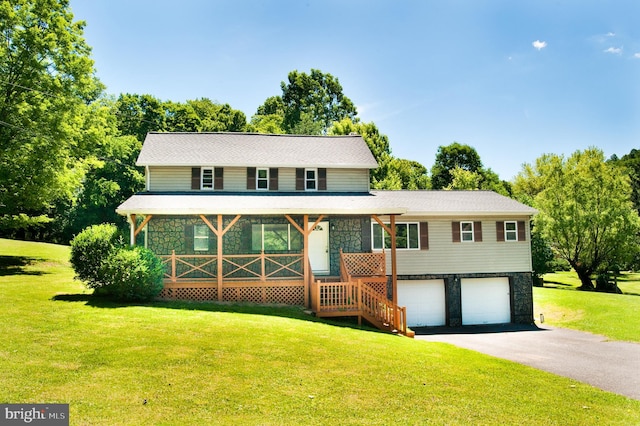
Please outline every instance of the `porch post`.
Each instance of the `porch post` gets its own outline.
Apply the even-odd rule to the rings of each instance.
[[[310,271],[309,254],[308,242],[309,240],[309,227],[308,222],[309,217],[306,213],[303,217],[303,230],[304,228],[303,237],[303,260],[304,282],[304,296],[305,306],[310,307],[309,296]]]
[[[397,297],[397,268],[396,245],[396,230],[395,221],[396,215],[390,215],[391,241],[391,252],[392,286],[392,300],[396,306],[398,302]]]
[[[134,214],[129,214],[130,234],[130,246],[134,246],[135,244],[135,237],[136,219],[136,215]]]
[[[223,301],[223,236],[223,217],[220,213],[217,216],[217,228],[218,232],[217,237],[217,267],[218,271],[217,276],[217,289],[218,301]]]

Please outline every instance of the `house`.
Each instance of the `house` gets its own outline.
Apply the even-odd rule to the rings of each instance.
[[[493,323],[529,323],[533,322],[530,232],[529,223],[536,210],[491,191],[371,191],[369,173],[378,165],[361,136],[314,136],[231,133],[148,133],[136,164],[146,168],[146,189],[125,201],[116,211],[130,219],[132,243],[144,244],[164,259],[167,269],[162,298],[279,303],[307,306],[320,316],[356,315],[380,327],[403,331],[409,326],[452,326]]]

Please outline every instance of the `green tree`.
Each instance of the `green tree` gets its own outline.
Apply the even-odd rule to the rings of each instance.
[[[473,173],[478,172],[482,169],[482,165],[480,157],[475,149],[469,145],[465,145],[455,142],[447,146],[440,146],[437,152],[435,162],[431,170],[431,184],[434,189],[443,189],[452,184],[454,177],[451,171],[457,168]]]
[[[605,162],[603,152],[595,147],[582,151],[577,151],[568,158],[552,154],[545,154],[536,160],[535,166],[525,165],[514,184],[514,191],[520,197],[531,199],[539,212],[534,220],[542,235],[551,245],[555,253],[567,261],[580,277],[582,290],[593,290],[594,286],[591,278],[592,274],[605,272],[613,266],[622,263],[636,251],[637,234],[640,229],[640,220],[630,201],[631,190],[628,177],[621,168]]]
[[[219,132],[223,131],[234,132],[240,132],[245,131],[247,126],[246,117],[243,112],[234,109],[228,104],[219,104],[214,102],[207,98],[201,98],[194,100],[189,100],[184,103],[179,103],[169,102],[165,105],[166,111],[166,130],[170,131],[187,132]]]
[[[95,76],[89,48],[83,37],[84,22],[74,22],[67,0],[15,0],[0,2],[0,32],[2,39],[0,46],[0,185],[0,224],[12,223],[27,226],[49,220],[46,215],[56,199],[70,194],[81,178],[84,168],[80,160],[93,141],[94,133],[86,129],[93,122],[88,105],[97,98],[103,88]]]
[[[263,105],[258,108],[256,115],[261,116],[275,115],[282,117],[282,130],[289,134],[326,134],[333,123],[348,118],[355,121],[357,113],[355,106],[351,100],[343,94],[343,89],[338,79],[328,73],[324,73],[320,70],[312,69],[310,74],[294,70],[289,73],[287,82],[281,82],[282,96],[273,96],[267,99]],[[262,119],[257,117],[254,121],[258,122]]]
[[[636,210],[640,213],[640,150],[636,149],[632,149],[629,153],[625,155],[619,160],[613,159],[614,164],[618,164],[626,168],[628,172],[632,189],[631,199]]]
[[[121,94],[115,103],[114,110],[116,116],[118,129],[122,135],[130,135],[134,136],[142,143],[148,132],[155,131],[162,131],[166,129],[166,108],[165,103],[151,95],[146,94],[142,95],[134,94]]]

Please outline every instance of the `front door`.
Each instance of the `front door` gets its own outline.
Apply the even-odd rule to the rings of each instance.
[[[309,236],[309,259],[313,273],[316,274],[329,274],[330,270],[329,257],[329,222],[323,221],[318,223]]]

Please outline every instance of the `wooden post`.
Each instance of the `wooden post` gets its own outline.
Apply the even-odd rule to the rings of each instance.
[[[263,249],[261,252],[261,281],[265,282],[266,281],[266,277],[265,258],[265,253]]]
[[[358,312],[358,325],[362,325],[362,280],[358,278],[357,283],[357,287],[358,291],[357,292],[358,302],[357,306]]]
[[[172,270],[171,275],[171,281],[175,283],[176,281],[176,259],[175,250],[172,250],[171,267]]]
[[[218,301],[223,301],[223,274],[224,276],[223,267],[223,231],[222,233],[223,225],[223,217],[220,213],[217,216],[217,267],[218,271],[217,278],[217,287]]]
[[[398,301],[397,296],[397,266],[396,233],[396,228],[395,223],[396,215],[391,214],[390,217],[391,241],[391,258],[392,280],[392,299],[393,303],[397,306]],[[394,321],[397,327],[398,319],[398,314],[396,309],[394,309],[395,314],[394,317]]]
[[[303,217],[303,256],[303,260],[304,282],[306,283],[310,282],[310,273],[309,248],[308,246],[309,242],[309,231],[308,227],[309,223],[309,218],[306,213]],[[306,306],[310,306],[309,293],[307,286],[305,284],[304,297]]]

